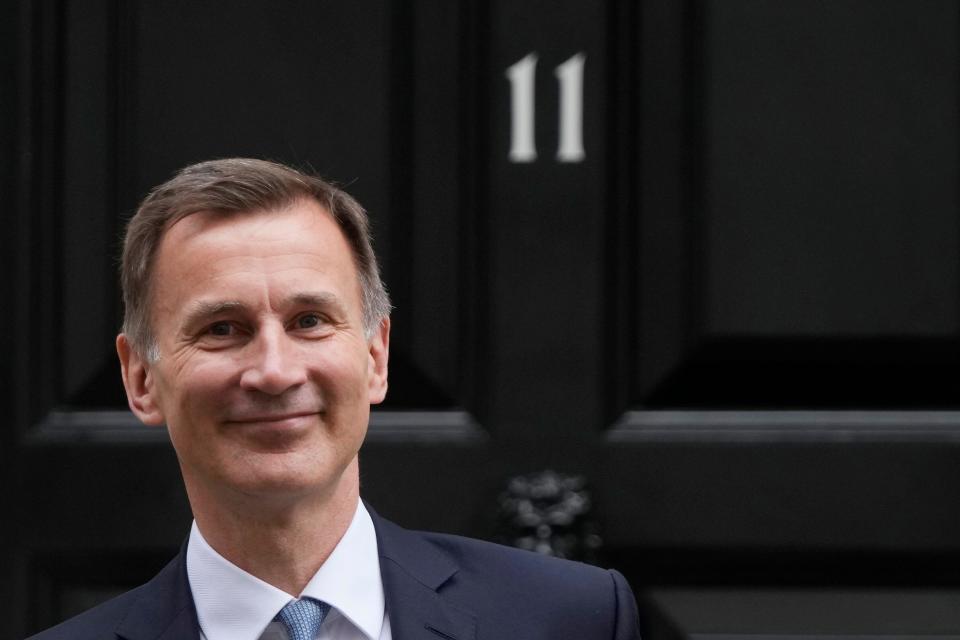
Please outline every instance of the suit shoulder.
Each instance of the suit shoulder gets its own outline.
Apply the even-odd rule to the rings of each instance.
[[[564,637],[639,640],[635,598],[624,578],[618,572],[483,541],[444,534],[423,533],[424,540],[455,561],[457,570],[438,590],[448,601],[476,614],[478,620],[498,620],[500,625],[484,637]],[[530,635],[530,624],[536,627],[538,636]]]
[[[584,589],[608,590],[610,583],[610,573],[606,570],[579,562],[562,559],[481,540],[440,533],[422,533],[428,541],[457,560],[461,572],[474,576],[518,582],[529,588],[548,584],[551,590],[570,588],[580,591]]]
[[[27,640],[116,640],[122,625],[128,625],[133,621],[139,625],[145,624],[149,627],[161,620],[172,620],[192,604],[185,568],[185,554],[183,548],[180,554],[172,560],[148,582],[34,636]]]
[[[115,640],[116,636],[114,632],[121,622],[129,609],[131,603],[136,600],[143,586],[120,595],[40,633],[30,637],[26,640]]]

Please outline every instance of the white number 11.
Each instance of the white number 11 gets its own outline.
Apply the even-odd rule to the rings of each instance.
[[[511,85],[511,143],[508,158],[513,163],[528,163],[537,160],[535,140],[535,77],[537,54],[531,53],[506,69],[505,74]],[[554,69],[554,74],[559,84],[559,139],[556,158],[559,162],[575,163],[585,160],[582,131],[583,115],[583,78],[585,58],[584,53],[578,53]]]

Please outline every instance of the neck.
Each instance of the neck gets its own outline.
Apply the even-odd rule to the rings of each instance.
[[[344,472],[336,487],[327,492],[283,497],[234,495],[229,499],[213,499],[196,488],[195,483],[186,482],[188,495],[199,530],[210,546],[226,559],[245,571],[293,596],[298,596],[333,551],[352,521],[359,501],[359,483],[356,458]]]

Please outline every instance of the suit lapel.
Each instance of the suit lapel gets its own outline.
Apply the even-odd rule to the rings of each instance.
[[[393,640],[475,640],[476,628],[475,616],[470,612],[445,600],[438,590],[459,571],[456,562],[417,533],[406,530],[380,517],[367,505],[376,530],[382,578]],[[199,625],[186,572],[186,543],[178,555],[153,579],[141,588],[128,613],[116,630],[117,635],[126,640],[199,640]]]
[[[199,640],[199,625],[186,572],[186,542],[176,558],[172,561],[156,576],[139,590],[138,596],[131,606],[127,614],[115,631],[120,637],[129,640]]]
[[[448,602],[438,591],[459,569],[452,559],[415,532],[403,529],[381,518],[367,505],[376,528],[382,578],[393,640],[475,640],[475,618],[472,613]]]

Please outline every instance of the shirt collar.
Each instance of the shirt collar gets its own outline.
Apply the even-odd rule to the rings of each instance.
[[[190,534],[187,552],[187,571],[200,625],[207,640],[257,640],[282,607],[295,597],[255,577],[226,560],[207,543],[194,521]],[[302,594],[326,602],[371,639],[379,639],[384,617],[384,597],[375,532],[372,521],[362,502],[359,502],[351,524],[331,554],[307,585]]]

